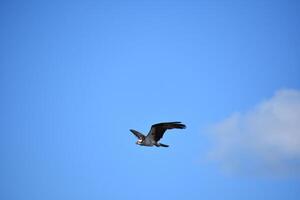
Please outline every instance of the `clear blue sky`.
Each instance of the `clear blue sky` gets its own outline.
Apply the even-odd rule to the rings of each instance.
[[[71,200],[128,199],[213,199],[247,200],[280,199],[296,200],[300,198],[300,179],[296,177],[275,178],[271,177],[231,176],[224,174],[217,164],[207,161],[207,153],[211,143],[205,128],[235,112],[243,112],[265,99],[270,98],[277,90],[287,88],[300,89],[300,2],[291,0],[223,1],[219,0],[199,1],[159,1],[51,1],[47,3],[39,1],[0,1],[0,141],[0,199],[11,200]],[[130,127],[146,133],[153,122],[183,121],[189,127],[183,131],[170,132],[163,140],[171,148],[143,148],[135,144],[136,139],[129,131]]]

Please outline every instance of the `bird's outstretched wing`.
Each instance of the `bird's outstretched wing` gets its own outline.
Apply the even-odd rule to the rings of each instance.
[[[135,130],[131,129],[129,130],[139,139],[145,140],[143,139],[145,139],[145,135],[144,135],[141,133]]]
[[[186,128],[186,126],[180,122],[163,122],[165,123],[160,123],[152,125],[150,130],[147,136],[148,137],[152,137],[156,142],[160,140],[163,136],[166,130],[171,129],[182,129]]]

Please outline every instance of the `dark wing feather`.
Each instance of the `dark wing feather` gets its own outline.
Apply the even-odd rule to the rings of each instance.
[[[174,129],[174,128],[178,129],[182,129],[186,128],[186,126],[180,122],[163,122],[165,123],[160,123],[152,125],[152,126],[147,136],[148,137],[152,137],[156,142],[160,140],[163,136],[166,130],[170,129]]]
[[[143,139],[145,139],[145,135],[144,135],[141,133],[135,130],[131,129],[129,130],[139,139],[145,140]]]

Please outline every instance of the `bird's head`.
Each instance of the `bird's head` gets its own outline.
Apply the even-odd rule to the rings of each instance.
[[[141,140],[143,139],[138,139],[136,143],[136,144],[141,145],[143,141]]]

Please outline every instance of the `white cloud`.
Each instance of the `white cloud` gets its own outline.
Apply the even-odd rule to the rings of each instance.
[[[231,173],[238,173],[250,175],[269,175],[273,176],[296,175],[300,175],[300,91],[294,90],[280,90],[271,98],[261,103],[246,113],[236,113],[219,123],[212,126],[211,130],[213,137],[213,148],[210,153],[210,158],[217,160],[225,170]]]

